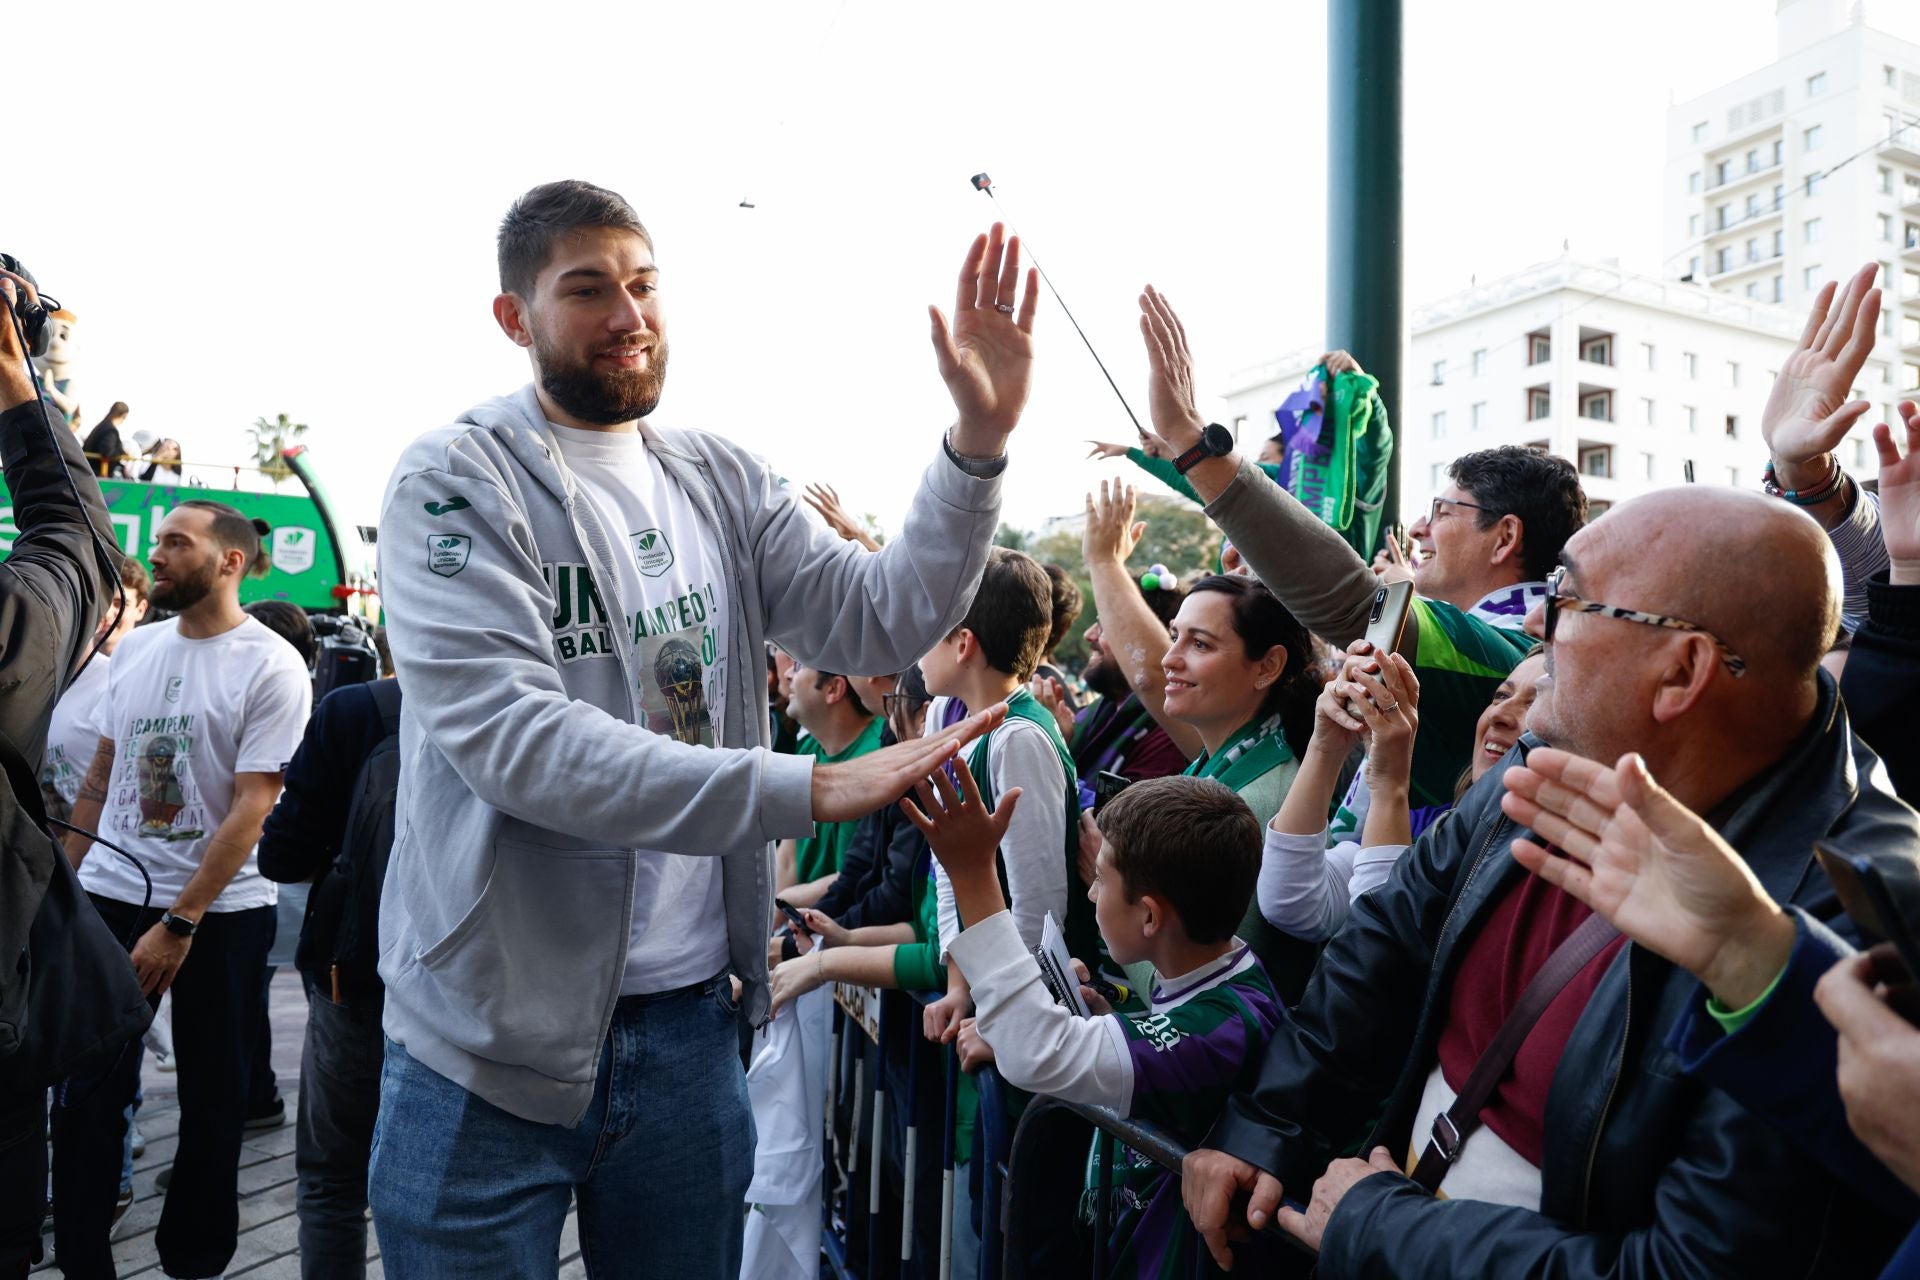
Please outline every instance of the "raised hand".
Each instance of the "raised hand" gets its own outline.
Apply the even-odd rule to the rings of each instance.
[[[1149,403],[1154,432],[1170,449],[1170,456],[1177,456],[1197,442],[1206,424],[1197,411],[1192,360],[1183,326],[1165,298],[1150,284],[1139,297],[1140,325],[1149,361]]]
[[[1879,264],[1867,264],[1849,280],[1836,308],[1836,285],[1830,282],[1819,291],[1796,349],[1781,366],[1762,415],[1761,431],[1774,460],[1777,483],[1791,491],[1815,488],[1832,475],[1828,458],[1853,424],[1872,407],[1865,401],[1848,400],[1875,343],[1882,292],[1871,286]]]
[[[1029,692],[1054,718],[1064,738],[1070,737],[1074,729],[1075,717],[1064,688],[1056,678],[1037,674],[1029,683]]]
[[[1003,224],[995,223],[987,234],[975,238],[960,272],[952,324],[936,307],[929,307],[936,362],[959,414],[951,439],[954,450],[964,456],[989,459],[1004,452],[1005,440],[1017,424],[1029,394],[1034,350],[1032,336],[1037,300],[1037,272],[1029,268],[1021,290],[1018,237],[1007,240]]]
[[[1126,457],[1130,447],[1123,444],[1111,443],[1089,440],[1091,448],[1087,458],[1104,460]]]
[[[1133,521],[1138,493],[1133,487],[1116,480],[1112,482],[1102,480],[1097,497],[1090,491],[1086,498],[1086,518],[1083,530],[1083,558],[1090,564],[1098,560],[1124,564],[1133,553],[1144,534],[1146,523]]]
[[[1535,748],[1524,765],[1507,769],[1502,809],[1554,847],[1519,838],[1511,844],[1515,859],[1528,869],[1593,908],[1629,938],[1696,975],[1727,1008],[1743,1008],[1761,994],[1786,963],[1794,941],[1794,925],[1760,884],[1742,858],[1702,819],[1656,785],[1638,754],[1625,755],[1612,769],[1556,749]]]
[[[1363,373],[1358,361],[1345,349],[1337,349],[1324,354],[1317,363],[1325,367],[1330,377],[1345,372]]]
[[[1879,488],[1882,534],[1890,559],[1890,582],[1895,585],[1920,585],[1920,406],[1909,400],[1898,405],[1906,437],[1905,456],[1895,441],[1892,427],[1881,423],[1874,428],[1874,441],[1879,457]]]
[[[878,551],[880,544],[853,521],[843,507],[835,490],[828,484],[808,484],[803,494],[803,501],[820,515],[829,528],[845,540],[857,542],[870,550]]]
[[[997,807],[988,811],[967,761],[958,759],[951,770],[958,778],[958,788],[944,769],[914,787],[920,803],[904,797],[899,801],[902,811],[921,832],[959,894],[963,882],[982,876],[993,881],[997,891],[996,857],[1022,792],[1017,786],[999,798]],[[972,920],[992,913],[964,912]]]
[[[903,795],[911,785],[923,781],[956,755],[961,747],[999,724],[1006,714],[1005,704],[996,704],[937,734],[901,742],[845,763],[815,766],[812,772],[813,817],[818,823],[861,818]]]

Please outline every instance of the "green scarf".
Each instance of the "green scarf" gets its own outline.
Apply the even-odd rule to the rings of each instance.
[[[1215,779],[1236,792],[1272,770],[1292,760],[1293,756],[1284,736],[1280,714],[1276,712],[1264,718],[1250,721],[1233,734],[1218,753],[1204,753],[1193,761],[1185,771],[1185,775]]]

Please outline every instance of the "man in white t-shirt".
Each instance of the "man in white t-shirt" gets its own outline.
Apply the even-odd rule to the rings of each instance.
[[[96,752],[100,736],[92,728],[93,713],[106,688],[110,659],[120,642],[147,616],[150,580],[146,568],[131,557],[122,557],[118,604],[109,604],[87,649],[92,656],[55,705],[49,725],[46,756],[41,773],[41,791],[50,817],[69,819],[81,781]]]
[[[151,602],[179,616],[135,631],[120,644],[90,723],[99,743],[74,805],[74,825],[97,832],[131,858],[74,834],[67,845],[83,885],[109,927],[130,943],[134,968],[153,1003],[171,988],[182,1116],[173,1175],[155,1237],[162,1266],[172,1276],[215,1276],[230,1262],[237,1239],[237,1172],[253,1042],[261,1015],[266,956],[273,938],[276,885],[258,875],[254,850],[310,711],[310,679],[291,646],[239,608],[239,584],[261,559],[261,528],[225,504],[195,499],[178,505],[156,529]],[[128,1053],[95,1079],[69,1082],[56,1096],[53,1125],[56,1252],[70,1274],[113,1274],[105,1228],[118,1190],[125,1109],[137,1086],[138,1055]]]

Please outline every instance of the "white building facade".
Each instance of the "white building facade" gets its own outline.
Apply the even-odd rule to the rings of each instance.
[[[1885,305],[1875,354],[1854,394],[1876,406],[1856,435],[1864,439],[1875,421],[1895,421],[1893,406],[1920,387],[1920,47],[1868,27],[1864,6],[1844,0],[1777,0],[1778,57],[1774,63],[1669,109],[1664,208],[1665,274],[1746,299],[1779,302],[1802,315],[1824,281],[1845,278],[1868,261],[1878,261]],[[1864,463],[1867,475],[1875,470],[1870,448]]]
[[[1758,421],[1774,376],[1797,339],[1801,321],[1785,308],[1721,294],[1694,284],[1633,275],[1611,265],[1562,258],[1450,296],[1415,312],[1400,418],[1394,425],[1401,458],[1402,518],[1410,522],[1447,481],[1446,465],[1463,453],[1503,445],[1538,446],[1576,463],[1596,512],[1648,490],[1686,483],[1758,486],[1767,457]],[[1225,392],[1236,427],[1248,448],[1273,431],[1271,411],[1297,386],[1319,351],[1301,351],[1241,375]]]

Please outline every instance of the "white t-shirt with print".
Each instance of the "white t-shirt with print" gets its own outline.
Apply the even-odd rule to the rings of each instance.
[[[92,727],[97,704],[106,691],[110,658],[103,652],[88,662],[53,708],[48,730],[46,757],[41,773],[43,793],[50,790],[60,801],[65,811],[53,815],[64,818],[70,813],[79,788],[94,759],[100,737]]]
[[[551,425],[563,457],[611,542],[619,579],[616,592],[600,592],[610,624],[626,626],[636,656],[635,673],[647,728],[691,744],[714,747],[722,717],[728,647],[726,603],[718,544],[685,491],[668,475],[637,432],[598,432]],[[722,865],[717,857],[642,851],[637,857],[635,896],[622,994],[643,994],[674,989],[712,978],[728,966],[729,952],[722,898]],[[584,593],[575,588],[571,638],[578,655],[606,644],[596,636],[595,619],[578,617]],[[557,622],[555,642],[564,648],[571,633]]]
[[[231,808],[236,774],[282,772],[302,739],[311,706],[311,678],[292,645],[250,616],[244,623],[217,636],[197,640],[180,636],[177,619],[136,628],[119,644],[90,726],[93,736],[115,742],[113,771],[98,831],[142,860],[153,881],[152,906],[169,907],[197,871],[209,843]],[[89,893],[138,905],[146,893],[139,872],[118,854],[96,843],[80,869],[80,882]],[[208,908],[224,913],[275,904],[278,886],[259,875],[255,851]]]

